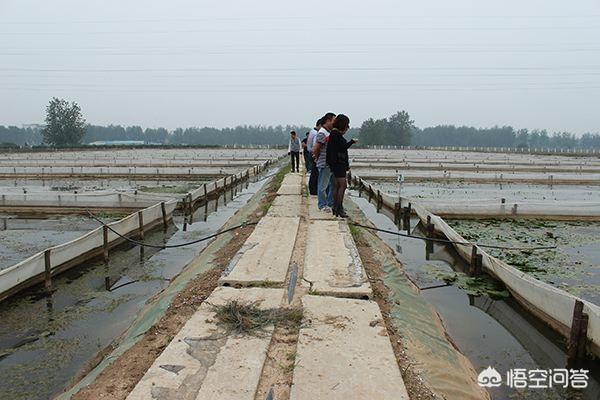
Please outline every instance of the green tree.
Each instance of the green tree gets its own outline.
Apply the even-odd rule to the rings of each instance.
[[[409,145],[411,142],[411,133],[414,127],[414,120],[411,120],[409,114],[405,111],[400,111],[391,116],[388,120],[386,143],[381,144],[400,145]]]
[[[52,99],[46,109],[46,125],[42,132],[44,142],[54,146],[68,146],[80,144],[86,132],[86,122],[82,115],[80,106],[74,102],[70,103],[63,99],[53,98]]]
[[[406,111],[400,111],[388,118],[373,120],[372,118],[365,121],[361,126],[359,135],[361,144],[370,145],[409,145],[411,141],[411,135],[414,128],[414,122]]]

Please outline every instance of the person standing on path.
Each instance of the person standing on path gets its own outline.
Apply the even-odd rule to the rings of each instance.
[[[318,132],[321,127],[321,118],[316,123],[314,128],[310,131],[307,141],[307,148],[310,154],[312,165],[312,167],[309,179],[309,191],[310,195],[317,195],[318,191],[318,169],[316,166],[316,159],[313,158],[313,150],[316,139]]]
[[[310,132],[306,132],[306,136],[302,141],[302,145],[304,161],[306,169],[309,173],[312,169],[312,163],[313,165],[312,154],[309,152],[308,147],[308,139]]]
[[[295,131],[291,131],[290,135],[291,135],[289,144],[288,149],[288,155],[291,155],[292,172],[299,172],[299,157],[301,146],[300,140],[297,136]]]
[[[347,187],[347,172],[349,168],[348,148],[352,146],[357,141],[353,139],[347,142],[343,135],[349,130],[349,118],[345,115],[339,114],[335,119],[331,133],[328,142],[326,152],[326,161],[335,179],[334,201],[333,210],[334,215],[344,218],[348,217],[343,207],[343,202],[345,191]]]
[[[327,212],[331,212],[334,204],[333,194],[335,187],[335,181],[330,169],[326,162],[326,153],[330,132],[333,126],[335,115],[334,113],[327,113],[321,120],[322,126],[317,135],[316,143],[313,148],[313,154],[316,161],[316,165],[319,171],[318,184],[318,209]]]

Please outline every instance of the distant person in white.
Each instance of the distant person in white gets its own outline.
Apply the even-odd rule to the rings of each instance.
[[[290,139],[288,149],[288,153],[291,157],[292,172],[299,172],[299,156],[301,149],[301,142],[295,131],[290,131]]]

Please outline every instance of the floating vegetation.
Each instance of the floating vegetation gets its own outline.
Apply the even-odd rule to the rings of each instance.
[[[463,273],[459,272],[450,272],[438,269],[436,266],[431,265],[427,265],[426,269],[429,274],[436,279],[460,288],[469,295],[478,296],[486,295],[493,299],[498,300],[510,297],[510,293],[506,289],[502,283],[486,275],[483,275],[479,277],[470,277]]]
[[[503,244],[509,246],[556,246],[556,249],[537,251],[510,251],[498,249],[485,249],[489,254],[536,278],[596,303],[600,303],[600,266],[598,262],[600,254],[600,224],[577,221],[562,222],[541,220],[492,220],[448,220],[452,227],[467,240],[488,244]]]

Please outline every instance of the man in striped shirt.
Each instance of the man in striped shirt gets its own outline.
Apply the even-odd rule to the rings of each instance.
[[[316,161],[316,166],[319,172],[318,183],[318,209],[327,212],[332,212],[331,208],[334,204],[333,191],[334,193],[335,180],[329,167],[326,162],[326,151],[329,133],[332,128],[335,117],[335,113],[327,113],[321,120],[322,125],[317,135],[317,139],[313,148],[313,154]]]

